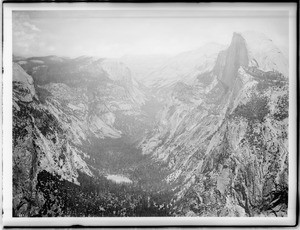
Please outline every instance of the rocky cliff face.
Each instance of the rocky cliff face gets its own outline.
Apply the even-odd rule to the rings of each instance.
[[[244,66],[242,67],[248,66],[248,54],[245,41],[243,37],[239,34],[235,33],[234,32],[231,44],[227,50],[226,53],[226,57],[222,56],[220,56],[218,62],[222,62],[220,64],[218,63],[217,62],[217,66],[222,69],[219,70],[218,80],[224,84],[227,88],[232,88],[237,76],[239,67]],[[225,58],[225,60],[220,60],[221,58]]]
[[[150,215],[203,216],[287,216],[288,172],[288,85],[286,60],[269,40],[262,36],[235,33],[228,48],[213,43],[198,50],[180,54],[152,70],[147,81],[148,88],[135,80],[130,69],[118,60],[102,59],[83,56],[75,59],[63,58],[54,56],[17,59],[13,65],[13,200],[14,216],[39,216],[86,215],[99,216],[138,215],[142,213]],[[127,188],[110,184],[102,177],[108,174],[126,174],[133,183]],[[119,202],[127,204],[128,214],[120,207]],[[261,41],[260,51],[253,41]],[[77,202],[82,202],[78,207],[73,205],[75,197]],[[155,195],[148,193],[151,189],[156,191]]]
[[[34,89],[33,80],[18,64],[14,64],[13,89],[13,150],[13,208],[15,216],[36,216],[45,202],[44,197],[36,190],[37,180],[37,175],[43,170],[56,173],[62,178],[77,184],[78,171],[81,171],[91,176],[93,175],[83,159],[85,155],[74,144],[72,137],[62,121],[52,113],[51,109],[41,103]]]

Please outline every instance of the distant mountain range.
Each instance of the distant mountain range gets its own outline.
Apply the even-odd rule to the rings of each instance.
[[[72,59],[54,56],[25,58],[13,57],[13,216],[277,216],[287,216],[288,200],[288,111],[289,107],[288,76],[288,60],[269,38],[257,32],[233,33],[232,42],[226,46],[210,43],[196,50],[185,52],[172,57],[161,56],[141,57],[126,56],[119,59],[109,59],[84,56]],[[117,175],[130,183],[114,183],[109,175]]]

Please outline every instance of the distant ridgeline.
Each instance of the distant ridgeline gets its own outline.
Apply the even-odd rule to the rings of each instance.
[[[13,217],[58,216],[247,216],[287,216],[288,202],[288,120],[289,114],[288,61],[270,39],[261,34],[249,33],[234,33],[231,43],[228,47],[212,43],[195,50],[182,53],[162,61],[159,66],[153,59],[142,59],[145,65],[134,65],[128,56],[122,60],[98,58],[84,56],[73,59],[53,56],[28,58],[14,57],[13,70]],[[149,72],[139,70],[140,66]]]

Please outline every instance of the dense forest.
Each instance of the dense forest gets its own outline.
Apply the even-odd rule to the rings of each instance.
[[[45,171],[43,171],[38,174],[38,179],[37,190],[39,194],[43,196],[44,200],[43,206],[37,216],[45,216],[49,217],[60,216],[86,216],[84,217],[102,216],[168,216],[172,215],[170,198],[173,195],[168,192],[164,191],[157,193],[153,193],[145,191],[138,187],[128,184],[118,184],[108,180],[104,177],[100,176],[96,179],[88,176],[84,174],[80,174],[78,179],[80,186],[65,180],[60,179],[59,175],[53,175]]]

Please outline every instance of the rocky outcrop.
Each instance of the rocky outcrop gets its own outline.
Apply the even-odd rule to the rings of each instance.
[[[13,63],[13,74],[14,90],[17,91],[15,95],[18,99],[24,102],[31,102],[36,94],[35,95],[35,90],[32,77],[25,72],[19,64]]]
[[[219,71],[218,80],[224,84],[227,88],[232,88],[235,81],[238,73],[238,69],[242,66],[243,67],[248,66],[248,52],[246,47],[246,43],[244,39],[240,34],[234,33],[233,36],[231,43],[229,47],[226,52],[226,55],[220,55],[218,60],[216,65],[219,66],[216,68],[221,68],[221,71]],[[225,60],[221,59],[225,58]]]

